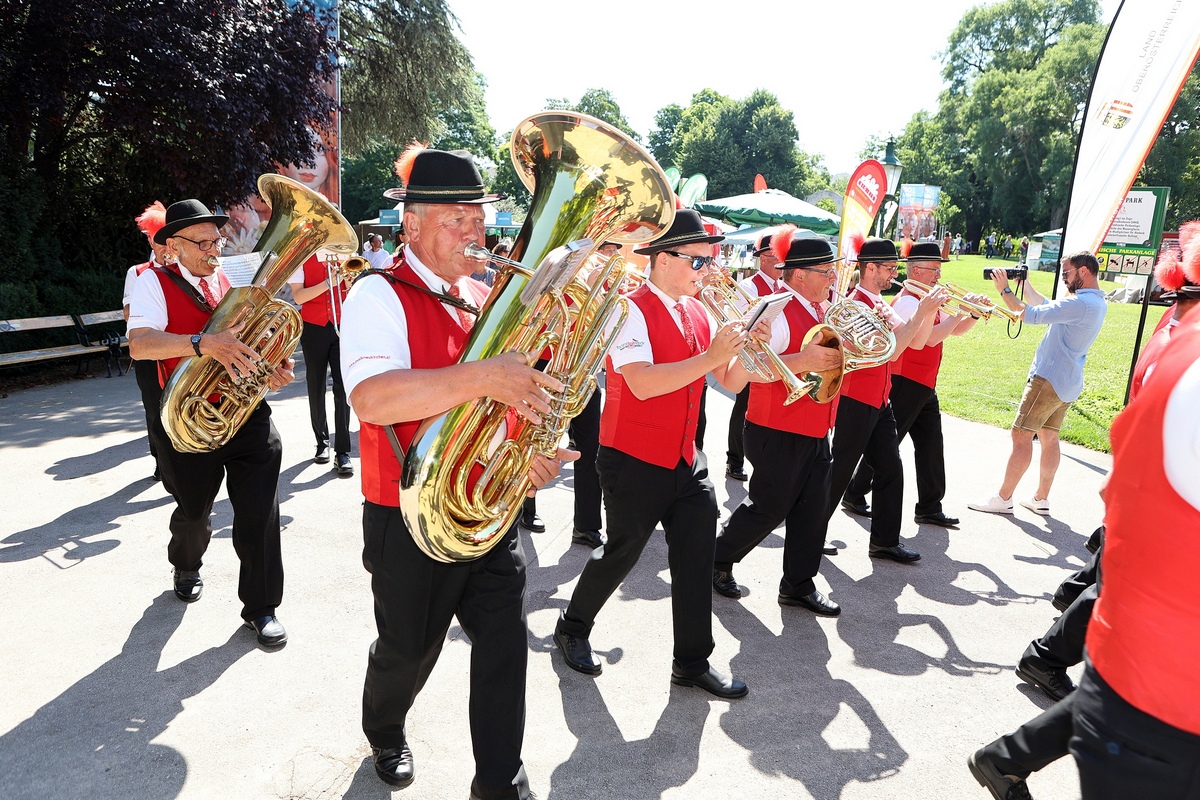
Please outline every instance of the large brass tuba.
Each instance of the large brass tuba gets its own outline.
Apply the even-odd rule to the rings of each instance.
[[[223,446],[234,436],[268,391],[268,379],[281,362],[295,351],[302,329],[302,318],[293,306],[274,297],[294,271],[320,248],[345,253],[355,253],[359,241],[351,226],[327,200],[298,182],[276,174],[264,174],[258,180],[259,193],[272,209],[271,217],[253,252],[262,254],[262,262],[250,286],[231,288],[220,302],[202,332],[215,333],[245,322],[238,338],[259,354],[258,370],[234,382],[219,361],[209,356],[182,359],[164,388],[161,404],[162,423],[176,451],[196,453],[207,452]]]
[[[663,234],[674,219],[673,195],[663,171],[649,154],[616,128],[585,114],[555,111],[536,114],[521,122],[512,133],[511,154],[516,171],[533,195],[529,214],[514,244],[510,260],[501,261],[495,282],[459,362],[478,361],[513,350],[526,353],[532,364],[546,348],[551,353],[545,372],[566,384],[565,392],[550,395],[552,410],[538,427],[522,420],[514,424],[507,405],[485,398],[464,404],[422,422],[404,459],[399,492],[400,508],[416,544],[430,557],[447,563],[475,559],[490,550],[514,523],[530,484],[526,473],[535,454],[553,455],[570,419],[582,411],[595,387],[595,377],[616,330],[609,321],[615,313],[618,327],[628,308],[616,290],[625,278],[623,260],[615,257],[606,264],[606,274],[590,286],[576,275],[591,250],[605,240],[641,245]]]

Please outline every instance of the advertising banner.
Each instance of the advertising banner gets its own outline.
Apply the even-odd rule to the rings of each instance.
[[[857,260],[857,249],[853,242],[857,239],[864,238],[869,234],[871,225],[883,202],[887,187],[886,175],[881,163],[873,159],[868,159],[859,165],[849,180],[844,198],[837,251],[839,255],[852,261]]]
[[[1159,243],[1162,238],[1165,216],[1169,200],[1170,187],[1136,187],[1128,192],[1110,227],[1106,240],[1096,253],[1102,271],[1140,275],[1150,275],[1156,262]]]
[[[899,201],[899,216],[897,234],[898,239],[908,237],[915,241],[936,237],[937,227],[935,211],[940,202],[940,186],[917,184],[904,184],[900,186]]]

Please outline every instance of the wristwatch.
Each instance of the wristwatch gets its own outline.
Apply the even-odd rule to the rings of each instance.
[[[197,333],[190,337],[190,341],[197,357],[201,356],[200,345],[202,334]]]
[[[1006,286],[1004,290],[1002,290],[1002,294],[1011,294],[1013,293],[1011,288],[1007,287]]]

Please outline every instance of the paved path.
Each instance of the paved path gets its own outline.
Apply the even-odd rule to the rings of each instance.
[[[961,531],[905,524],[904,538],[924,556],[915,567],[871,560],[861,519],[835,513],[830,537],[847,548],[824,562],[818,584],[845,608],[836,621],[775,604],[783,539],[774,534],[735,571],[750,595],[740,602],[715,597],[715,663],[749,682],[749,697],[731,703],[670,685],[670,607],[664,543],[659,535],[601,615],[592,639],[604,664],[604,675],[590,679],[564,667],[550,634],[589,552],[571,544],[571,472],[539,497],[548,532],[526,538],[531,659],[525,757],[533,788],[541,798],[571,798],[985,798],[964,765],[970,751],[1037,714],[1049,701],[1017,681],[1012,670],[1024,647],[1053,621],[1050,593],[1066,573],[1080,565],[1084,539],[1102,517],[1096,491],[1110,458],[1067,445],[1053,496],[1055,517],[994,517],[965,510],[967,500],[995,491],[1008,450],[1008,432],[948,418],[949,512],[965,518]],[[240,624],[227,498],[217,501],[203,600],[189,607],[174,599],[165,549],[171,499],[152,480],[135,380],[102,377],[23,391],[0,400],[0,459],[6,465],[0,541],[0,687],[0,798],[73,798],[386,798],[392,794],[374,775],[358,722],[366,651],[374,636],[368,580],[362,562],[359,484],[314,464],[302,379],[270,401],[286,447],[281,482],[286,591],[279,614],[291,638],[277,653],[260,648]],[[397,798],[466,798],[472,771],[466,705],[469,644],[454,626],[439,663],[409,718],[418,781]],[[1079,785],[1069,758],[1032,777],[1031,788],[1038,798],[1076,798]],[[715,468],[722,466],[729,398],[709,392],[707,451]],[[717,481],[723,516],[743,498],[743,484]]]

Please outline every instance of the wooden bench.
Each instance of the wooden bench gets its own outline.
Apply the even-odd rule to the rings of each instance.
[[[69,328],[74,332],[75,343],[13,352],[0,353],[0,368],[14,366],[48,360],[73,357],[79,358],[78,372],[83,370],[89,356],[104,354],[108,376],[112,377],[112,366],[116,365],[118,375],[124,374],[120,361],[121,349],[128,346],[127,339],[114,324],[124,325],[123,311],[113,311],[81,315],[61,315],[22,319],[0,320],[0,333],[13,332],[28,332]],[[109,325],[108,329],[97,331],[89,330],[92,326]]]

